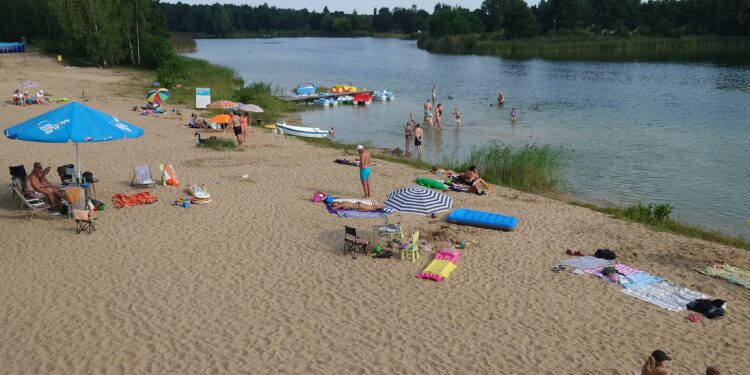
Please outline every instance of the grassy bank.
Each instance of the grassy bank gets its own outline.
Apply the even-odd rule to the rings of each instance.
[[[206,61],[182,56],[175,56],[157,70],[157,78],[161,85],[169,89],[172,93],[169,104],[184,104],[195,105],[195,87],[201,87],[211,88],[211,100],[225,99],[229,100],[233,97],[235,90],[243,84],[242,80],[233,69],[212,64]]]
[[[646,213],[648,207],[641,204],[627,207],[600,206],[588,203],[584,203],[576,201],[570,201],[569,203],[607,214],[614,218],[643,224],[653,230],[672,233],[685,236],[722,244],[746,250],[750,250],[750,242],[740,236],[730,236],[718,231],[709,230],[696,226],[685,223],[667,216],[661,219],[655,214],[650,215]]]
[[[507,186],[524,191],[545,192],[554,192],[562,190],[562,170],[564,158],[562,149],[552,147],[547,145],[543,146],[526,145],[522,147],[503,146],[498,144],[490,144],[473,148],[468,157],[461,163],[452,162],[449,167],[454,170],[459,171],[467,170],[470,166],[476,166],[482,178],[489,182]]]
[[[494,55],[513,59],[542,58],[554,60],[645,61],[709,61],[742,63],[750,61],[750,38],[732,37],[686,37],[680,38],[632,37],[618,37],[583,35],[554,37],[541,37],[517,40],[496,40],[492,34],[478,35],[477,34],[438,38],[426,38],[418,41],[418,47],[435,53]]]

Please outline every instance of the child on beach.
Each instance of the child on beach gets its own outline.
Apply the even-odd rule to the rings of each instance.
[[[460,125],[461,121],[460,113],[457,107],[455,107],[454,110],[453,114],[454,116],[454,120],[457,125]]]
[[[518,116],[517,111],[515,107],[513,107],[511,112],[510,117],[511,121],[516,121]]]

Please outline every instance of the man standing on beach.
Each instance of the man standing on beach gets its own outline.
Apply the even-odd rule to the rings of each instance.
[[[236,111],[232,113],[230,121],[230,124],[232,127],[235,135],[237,139],[238,145],[242,145],[243,143],[243,130],[241,120]]]
[[[371,161],[371,156],[369,152],[364,149],[364,146],[358,144],[357,149],[359,156],[359,170],[360,178],[364,193],[364,198],[370,198],[370,190],[369,181]]]

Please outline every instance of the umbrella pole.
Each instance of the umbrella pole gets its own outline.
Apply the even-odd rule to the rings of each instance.
[[[81,175],[80,164],[79,147],[79,143],[77,142],[75,143],[76,147],[76,165],[77,169],[76,172],[78,180],[77,180],[80,185],[81,181]]]

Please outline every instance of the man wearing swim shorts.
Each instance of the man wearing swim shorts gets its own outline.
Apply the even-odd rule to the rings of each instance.
[[[359,156],[359,172],[360,178],[364,193],[364,198],[370,198],[370,194],[369,177],[371,173],[370,167],[371,165],[371,157],[370,153],[366,151],[362,145],[358,145],[357,149]]]
[[[241,120],[237,113],[238,112],[233,112],[231,116],[230,123],[233,129],[235,135],[237,139],[238,145],[242,145],[243,143],[243,132]]]

